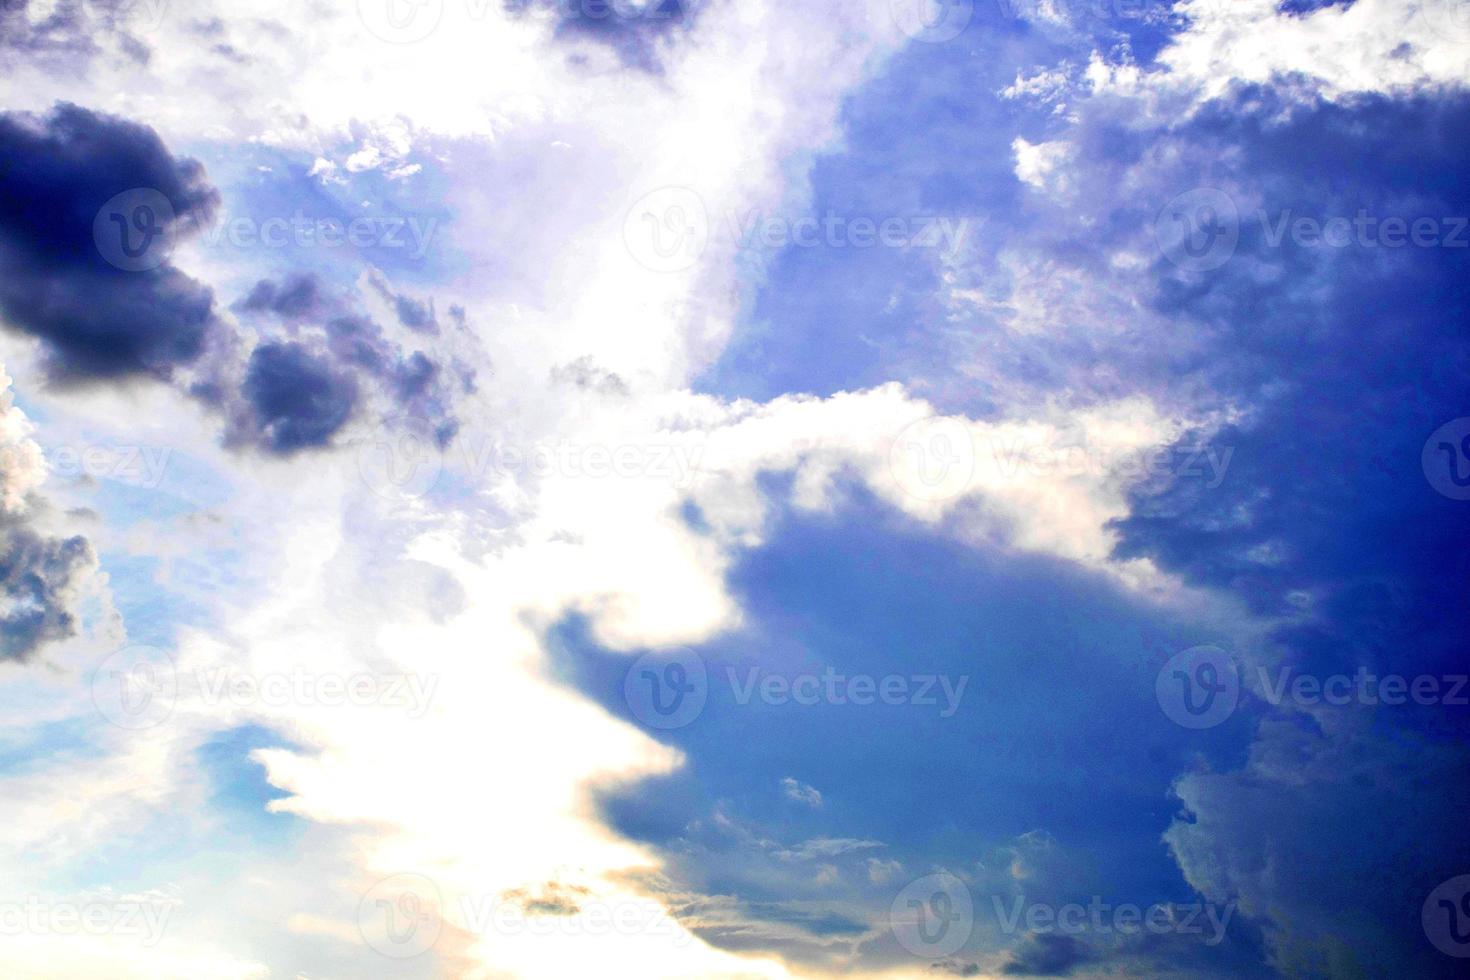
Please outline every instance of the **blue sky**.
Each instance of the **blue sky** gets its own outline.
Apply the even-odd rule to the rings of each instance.
[[[0,10],[0,410],[0,800],[0,934],[7,969],[22,977],[346,978],[351,977],[1455,977],[1470,952],[1465,586],[1470,580],[1470,179],[1470,25],[1464,0],[880,0],[855,4],[338,0],[313,5],[23,0]]]

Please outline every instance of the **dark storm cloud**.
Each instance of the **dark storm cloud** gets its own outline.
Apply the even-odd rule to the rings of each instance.
[[[166,379],[175,367],[195,361],[217,325],[212,291],[169,264],[165,250],[171,240],[210,220],[220,201],[197,161],[174,158],[151,128],[63,103],[44,117],[18,113],[0,114],[0,267],[0,312],[6,326],[42,340],[47,370],[55,381],[73,381],[146,375]]]
[[[513,13],[525,13],[535,9],[551,10],[557,18],[556,36],[566,40],[586,40],[603,45],[616,52],[624,65],[652,72],[659,71],[658,44],[691,26],[707,0],[652,0],[645,4],[622,0],[506,0],[506,8]]]
[[[329,373],[340,381],[335,390],[348,404],[339,426],[320,432],[319,440],[282,445],[267,437],[264,446],[280,453],[327,443],[360,400],[358,396],[370,385],[392,403],[394,414],[411,416],[429,422],[441,447],[448,445],[458,429],[458,422],[449,414],[450,392],[439,363],[421,351],[406,352],[401,345],[387,337],[379,322],[352,309],[350,301],[332,294],[316,276],[309,274],[292,274],[280,282],[262,279],[236,308],[245,313],[274,315],[288,326],[295,336],[311,336],[319,342],[308,355],[319,370]],[[413,321],[403,325],[421,334],[426,324],[434,327],[431,304],[417,302],[395,293],[376,278],[372,284],[387,301],[394,303],[401,320],[407,308]],[[252,404],[244,426],[234,425],[236,440],[246,431],[266,432],[258,401],[246,391]],[[214,389],[195,392],[209,402],[229,401],[229,391]],[[301,346],[298,362],[308,349]]]
[[[0,595],[4,611],[0,613],[0,660],[28,660],[46,643],[71,637],[77,633],[76,590],[82,579],[96,567],[97,560],[91,544],[83,537],[55,538],[42,535],[15,516],[0,517]]]
[[[321,312],[325,304],[319,281],[313,275],[297,273],[289,276],[280,283],[269,280],[260,280],[237,308],[246,312],[270,312],[287,319],[301,318]]]
[[[1470,234],[1464,247],[1317,246],[1272,241],[1255,214],[1240,216],[1240,244],[1228,264],[1204,277],[1164,272],[1156,304],[1206,342],[1195,367],[1215,391],[1253,407],[1250,415],[1215,438],[1236,448],[1229,478],[1208,493],[1176,481],[1136,488],[1129,517],[1118,522],[1121,557],[1147,556],[1197,582],[1232,590],[1262,613],[1287,616],[1309,595],[1314,613],[1277,634],[1308,670],[1352,670],[1358,666],[1435,671],[1464,665],[1470,652],[1457,614],[1470,573],[1470,525],[1461,502],[1437,493],[1420,466],[1423,443],[1441,424],[1470,412],[1464,395],[1470,368]],[[1247,88],[1216,104],[1179,135],[1212,155],[1238,160],[1227,180],[1263,190],[1269,207],[1307,216],[1449,217],[1470,215],[1470,174],[1462,150],[1470,135],[1470,96],[1392,100],[1379,97],[1291,105],[1269,90]],[[1467,730],[1464,721],[1434,712],[1436,722]]]
[[[303,449],[325,446],[350,418],[358,398],[358,388],[352,377],[336,368],[328,357],[312,352],[299,343],[262,343],[252,352],[242,392],[252,411],[262,446],[280,454],[290,454]]]
[[[1072,936],[1056,933],[1039,933],[1027,936],[1010,955],[1009,959],[1001,966],[1001,973],[1010,976],[1064,976],[1070,973],[1074,967],[1084,964],[1093,958],[1092,950],[1086,943]]]

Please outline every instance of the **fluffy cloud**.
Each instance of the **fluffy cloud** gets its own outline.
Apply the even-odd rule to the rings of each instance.
[[[36,512],[49,510],[49,506],[35,491],[46,475],[39,447],[29,437],[30,425],[23,412],[14,406],[9,377],[0,369],[0,487],[4,490],[0,508],[0,660],[29,660],[49,642],[67,639],[79,632],[78,611],[82,586],[98,564],[92,545],[84,536],[55,537],[47,533],[45,524],[36,525]]]
[[[61,381],[146,375],[163,378],[199,357],[217,326],[211,291],[171,265],[165,253],[170,242],[209,220],[220,200],[197,161],[175,159],[151,129],[64,103],[44,118],[12,113],[0,117],[0,151],[8,163],[0,179],[0,312],[6,324],[41,339],[48,372]]]

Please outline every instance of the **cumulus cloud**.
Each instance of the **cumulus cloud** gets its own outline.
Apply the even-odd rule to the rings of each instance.
[[[98,563],[92,544],[83,536],[55,537],[35,525],[36,511],[49,507],[35,492],[46,473],[39,447],[29,437],[30,425],[23,412],[13,404],[9,377],[0,369],[0,474],[0,608],[0,660],[27,661],[48,643],[70,638],[78,633],[81,588]]]
[[[233,422],[228,437],[233,444],[258,443],[275,452],[288,454],[303,449],[325,447],[376,395],[384,416],[407,416],[429,426],[439,449],[448,446],[459,426],[451,411],[456,391],[463,391],[473,374],[456,364],[447,369],[423,350],[406,350],[377,320],[354,304],[350,296],[332,292],[315,274],[293,273],[281,280],[261,279],[235,307],[246,315],[262,315],[284,324],[286,340],[264,340],[251,352],[241,388],[243,404],[236,403],[227,384],[197,389],[196,394],[224,409]],[[430,305],[393,292],[379,276],[368,279],[369,289],[389,303],[409,337],[431,340],[439,334]]]
[[[265,445],[277,453],[291,453],[301,449],[326,445],[348,420],[357,401],[357,389],[350,377],[335,370],[327,359],[298,343],[264,343],[252,352],[242,392],[253,413],[253,420]]]
[[[165,378],[199,357],[217,324],[212,291],[174,267],[167,259],[167,246],[211,218],[220,200],[197,161],[174,158],[150,128],[63,103],[45,117],[12,112],[0,116],[0,153],[9,165],[0,174],[0,314],[5,325],[40,339],[48,371],[55,380],[74,381],[142,375]]]

